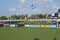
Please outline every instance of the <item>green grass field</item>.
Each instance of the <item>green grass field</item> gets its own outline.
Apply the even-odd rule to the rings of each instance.
[[[40,40],[53,40],[55,35],[57,39],[58,40],[60,40],[60,29],[56,29],[48,28],[23,28],[19,27],[21,28],[16,28],[16,31],[13,30],[13,28],[0,28],[0,40],[33,40],[35,38],[40,38]],[[54,35],[54,30],[56,30],[55,34]]]

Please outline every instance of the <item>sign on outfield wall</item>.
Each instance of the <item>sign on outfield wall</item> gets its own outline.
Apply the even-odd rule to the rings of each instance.
[[[25,27],[40,27],[40,25],[36,25],[30,24],[32,25],[25,25]]]

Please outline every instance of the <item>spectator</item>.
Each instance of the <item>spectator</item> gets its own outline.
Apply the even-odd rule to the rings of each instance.
[[[34,40],[41,40],[39,38],[35,38]]]
[[[54,40],[56,40],[56,37],[54,37]]]

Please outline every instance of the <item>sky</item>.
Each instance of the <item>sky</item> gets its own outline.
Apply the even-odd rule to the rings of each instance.
[[[60,0],[0,0],[0,16],[7,16],[8,17],[12,15],[21,15],[28,14],[29,16],[33,14],[53,14],[57,12],[60,7]]]

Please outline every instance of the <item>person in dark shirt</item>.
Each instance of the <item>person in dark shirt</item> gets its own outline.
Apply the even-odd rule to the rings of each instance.
[[[54,40],[56,40],[56,37],[54,37]]]
[[[41,40],[39,38],[35,38],[34,40]]]

